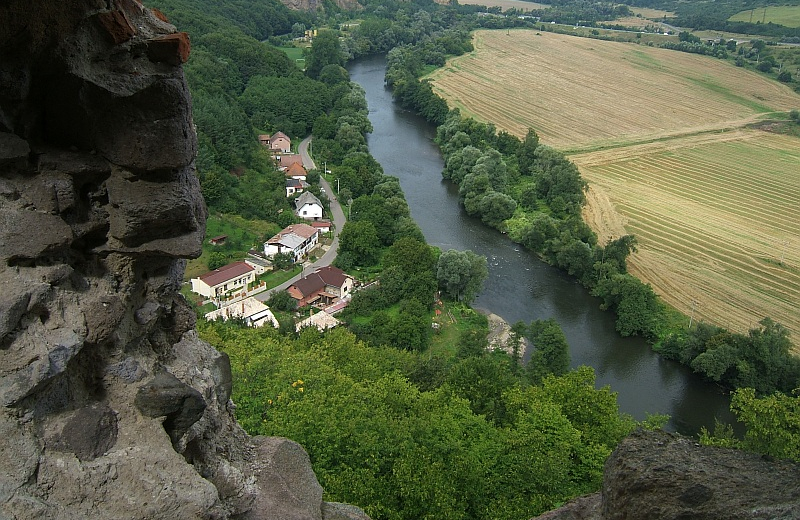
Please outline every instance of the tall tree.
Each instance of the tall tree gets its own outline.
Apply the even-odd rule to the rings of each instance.
[[[532,383],[539,384],[546,375],[550,374],[558,376],[566,373],[570,364],[569,348],[565,336],[560,326],[553,318],[546,320],[538,320],[531,323],[528,329],[528,337],[533,349],[531,358],[527,366],[528,376]]]
[[[324,68],[329,65],[344,65],[344,58],[341,51],[339,40],[338,32],[329,30],[320,31],[313,41],[306,63],[306,74],[312,78],[317,79]]]
[[[444,290],[447,296],[458,301],[471,302],[482,288],[488,274],[487,259],[470,251],[449,250],[441,254],[437,263],[437,278],[440,288]]]

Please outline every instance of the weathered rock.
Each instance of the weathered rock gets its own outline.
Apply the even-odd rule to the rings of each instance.
[[[26,141],[13,134],[5,132],[0,132],[0,166],[5,167],[24,166],[27,161],[30,148]]]
[[[182,33],[159,36],[148,41],[147,46],[147,50],[149,59],[154,62],[164,62],[173,65],[178,65],[187,61],[189,56],[190,48],[189,35],[183,31]]]
[[[29,210],[21,211],[14,211],[0,207],[0,261],[13,265],[23,261],[34,260],[41,257],[63,255],[73,238],[73,234],[69,225],[56,215]],[[36,229],[36,234],[30,231]]]
[[[66,423],[63,429],[53,443],[53,449],[72,452],[80,461],[91,461],[101,456],[110,450],[116,444],[118,432],[117,416],[115,412],[105,404],[94,404],[80,409],[73,414]]]
[[[287,439],[271,437],[255,437],[253,441],[256,451],[254,455],[257,461],[254,473],[259,483],[260,491],[251,511],[245,518],[249,520],[265,520],[269,518],[279,518],[283,520],[322,520],[322,490],[311,468],[307,453],[296,443]]]
[[[188,58],[189,39],[137,0],[6,0],[0,3],[0,282],[0,490],[0,519],[134,519],[323,518],[322,494],[303,449],[287,440],[252,440],[235,421],[230,400],[232,379],[229,359],[196,336],[194,313],[179,293],[187,258],[199,255],[207,216],[194,167],[196,136],[192,125],[189,93],[179,64]]]
[[[677,520],[682,519],[714,520],[800,519],[800,464],[787,461],[774,461],[759,455],[736,450],[701,446],[694,440],[674,434],[641,430],[632,434],[623,441],[606,463],[601,497],[594,495],[568,504],[539,518],[550,520]]]
[[[139,389],[136,395],[134,403],[143,414],[149,417],[165,417],[164,427],[173,440],[179,439],[192,425],[200,419],[206,407],[203,396],[195,389],[182,382],[172,374],[162,371]]]

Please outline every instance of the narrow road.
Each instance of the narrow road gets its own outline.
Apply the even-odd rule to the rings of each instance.
[[[298,280],[305,274],[312,273],[315,269],[330,265],[336,257],[339,240],[339,234],[346,221],[345,216],[333,190],[326,179],[320,174],[320,185],[329,199],[331,214],[333,225],[333,234],[334,238],[330,247],[323,255],[323,256],[312,263],[304,262],[302,272],[286,282],[273,288],[260,293],[255,296],[259,301],[267,301],[273,293],[283,291]],[[308,136],[298,145],[298,151],[301,156],[304,168],[308,170],[316,169],[315,164],[308,152],[312,137]]]

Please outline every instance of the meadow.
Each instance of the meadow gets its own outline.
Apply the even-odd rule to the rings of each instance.
[[[776,6],[760,7],[755,9],[739,12],[728,20],[735,21],[758,23],[756,22],[777,24],[789,27],[800,27],[800,5],[784,5],[780,6]]]
[[[800,97],[784,85],[712,58],[641,46],[529,31],[478,32],[475,53],[451,61],[432,76],[436,92],[466,113],[522,137],[529,126],[537,130],[543,143],[568,152],[590,186],[584,216],[602,241],[630,233],[637,236],[640,248],[630,259],[630,271],[651,286],[668,303],[688,316],[743,332],[767,315],[793,331],[796,345],[800,327],[800,138],[749,128],[749,124],[775,113],[800,107]]]

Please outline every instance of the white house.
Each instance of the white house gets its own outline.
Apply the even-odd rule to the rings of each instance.
[[[255,281],[255,270],[248,264],[240,261],[232,263],[209,272],[197,278],[191,279],[192,291],[208,298],[218,297],[230,291],[246,288],[248,284]]]
[[[309,185],[306,181],[292,178],[287,178],[285,182],[286,192],[286,198],[297,193],[300,193],[307,189]]]
[[[304,191],[295,201],[295,214],[299,217],[308,220],[316,220],[322,217],[323,213],[323,206],[319,199],[312,193],[308,191]]]
[[[277,253],[292,253],[295,262],[304,258],[310,250],[314,248],[318,242],[319,234],[316,229],[309,225],[303,223],[290,225],[264,243],[264,252],[265,256],[270,257]]]

